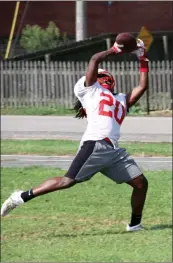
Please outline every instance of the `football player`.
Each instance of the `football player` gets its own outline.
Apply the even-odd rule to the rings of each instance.
[[[148,88],[148,60],[145,54],[145,49],[143,41],[137,40],[137,47],[133,52],[139,58],[140,70],[140,77],[139,86],[134,88],[127,94],[120,93],[114,94],[115,85],[115,80],[112,74],[103,69],[99,69],[99,64],[109,56],[114,56],[119,55],[124,52],[115,41],[113,47],[105,51],[96,54],[91,57],[86,74],[86,75],[79,79],[74,88],[74,92],[79,101],[74,105],[77,112],[76,117],[87,117],[88,124],[85,132],[82,138],[79,149],[70,167],[64,177],[57,177],[51,178],[27,191],[15,191],[3,204],[1,210],[1,216],[5,216],[13,209],[39,196],[55,191],[68,188],[91,179],[95,174],[99,172],[106,176],[118,184],[125,183],[133,188],[131,199],[131,220],[125,229],[128,231],[135,231],[143,229],[141,222],[144,205],[148,187],[148,182],[141,170],[132,157],[128,154],[124,148],[120,148],[118,142],[120,135],[120,128],[128,110],[136,103]]]

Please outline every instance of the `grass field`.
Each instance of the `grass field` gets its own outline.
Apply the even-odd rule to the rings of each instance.
[[[59,107],[60,108],[46,107],[41,107],[35,108],[37,107],[30,108],[32,107],[26,108],[28,107],[20,108],[12,108],[6,107],[1,109],[1,115],[44,115],[57,115],[55,116],[75,115],[75,113],[73,109],[67,109]],[[150,112],[150,116],[165,116],[171,117],[172,115],[172,111],[170,110],[165,110],[163,111],[152,111]],[[147,112],[144,112],[140,110],[137,110],[136,106],[133,106],[130,111],[128,115],[129,116],[147,116]]]
[[[59,116],[64,115],[62,116],[69,115],[75,115],[75,113],[73,109],[66,109],[59,107],[60,108],[44,107],[40,107],[36,108],[36,107],[31,108],[33,107],[26,108],[28,107],[20,108],[10,108],[6,107],[1,109],[1,115],[44,115],[54,115]]]
[[[78,148],[79,144],[80,143],[76,141],[60,140],[2,140],[1,143],[1,154],[28,154],[51,155],[71,155],[75,154]],[[135,142],[133,143],[120,143],[120,147],[126,148],[129,153],[134,155],[151,156],[172,156],[172,144],[170,143],[139,143]]]
[[[89,181],[75,186],[70,189],[46,195],[38,198],[29,202],[22,207],[15,210],[8,216],[2,219],[2,233],[1,262],[107,262],[172,262],[172,186],[171,172],[166,171],[154,172],[145,172],[149,182],[149,190],[144,213],[143,223],[146,229],[142,231],[134,233],[125,233],[125,223],[128,223],[130,218],[130,202],[131,188],[125,184],[117,185],[110,180],[99,174]],[[58,169],[50,168],[33,167],[31,168],[2,168],[2,203],[14,189],[27,189],[47,178],[57,175],[61,176],[64,172]]]

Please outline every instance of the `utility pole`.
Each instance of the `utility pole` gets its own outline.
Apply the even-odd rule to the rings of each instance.
[[[7,47],[5,54],[5,59],[8,59],[11,46],[14,34],[15,29],[18,16],[20,4],[20,1],[17,1],[15,7],[14,14],[12,22],[11,31],[10,29],[10,34],[8,42]]]
[[[26,17],[27,11],[29,6],[29,2],[31,1],[27,1],[25,5],[23,13],[21,19],[19,23],[19,27],[18,27],[14,41],[12,46],[11,51],[9,55],[9,57],[13,57],[14,51],[15,51],[16,43],[18,42],[20,34],[21,34],[21,30],[23,26],[25,17]]]
[[[85,39],[87,37],[86,28],[87,21],[86,20],[86,1],[82,0],[76,0],[76,41],[80,41]]]

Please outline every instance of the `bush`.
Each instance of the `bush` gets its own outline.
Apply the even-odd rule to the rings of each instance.
[[[143,112],[139,103],[137,103],[133,106],[132,107],[131,109],[130,107],[129,114],[132,115],[139,115],[143,113]]]
[[[66,33],[61,33],[59,29],[54,22],[49,22],[49,23],[48,27],[44,29],[39,26],[40,25],[36,25],[30,26],[32,25],[26,25],[22,32],[22,35],[20,41],[20,45],[28,52],[34,52],[48,49],[55,48],[62,42],[63,42],[67,41],[67,37]]]

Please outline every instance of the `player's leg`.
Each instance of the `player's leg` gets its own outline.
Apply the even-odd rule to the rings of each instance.
[[[145,201],[148,187],[148,182],[146,178],[144,176],[141,170],[131,156],[129,156],[125,149],[119,149],[112,153],[112,164],[108,167],[102,171],[103,174],[117,183],[124,183],[124,182],[132,186],[133,190],[131,198],[132,213],[131,217],[131,221],[127,228],[128,231],[140,230],[142,228],[141,223],[142,217],[142,213],[144,206]]]
[[[34,197],[42,195],[55,191],[68,188],[72,186],[76,183],[75,180],[75,179],[64,177],[55,177],[47,180],[40,185],[36,187],[33,187],[32,190]]]
[[[34,187],[31,189],[21,194],[22,199],[26,202],[38,196],[46,194],[55,191],[59,190],[66,189],[76,184],[76,179],[75,179],[83,164],[89,158],[94,148],[95,144],[94,142],[92,143],[85,143],[84,146],[80,147],[68,171],[65,175],[64,177],[56,177],[47,179],[47,180],[38,186]]]
[[[55,177],[47,180],[38,186],[32,188],[32,189],[25,191],[16,191],[10,195],[10,196],[3,204],[1,208],[1,216],[5,216],[11,211],[18,206],[19,206],[41,195],[42,195],[55,191],[68,188],[76,184],[75,180],[70,178],[64,177]]]
[[[129,225],[127,228],[128,231],[132,231],[139,227],[140,227],[141,222],[142,218],[143,210],[146,198],[148,187],[148,181],[144,175],[142,173],[141,175],[135,178],[128,182],[126,183],[133,187],[133,191],[131,197],[131,209],[132,207],[131,221]]]
[[[89,158],[92,162],[91,156],[94,149],[95,145],[96,142],[92,141],[89,141],[85,143],[84,144],[78,152],[69,169],[67,173],[66,173],[64,177],[58,177],[50,178],[38,186],[34,187],[33,188],[26,191],[17,191],[12,194],[3,204],[1,208],[1,216],[5,216],[6,215],[12,210],[18,206],[31,200],[37,197],[51,192],[68,188],[74,185],[78,182],[80,182],[88,180],[93,176],[94,172],[94,171],[89,168],[88,170],[87,161]]]

